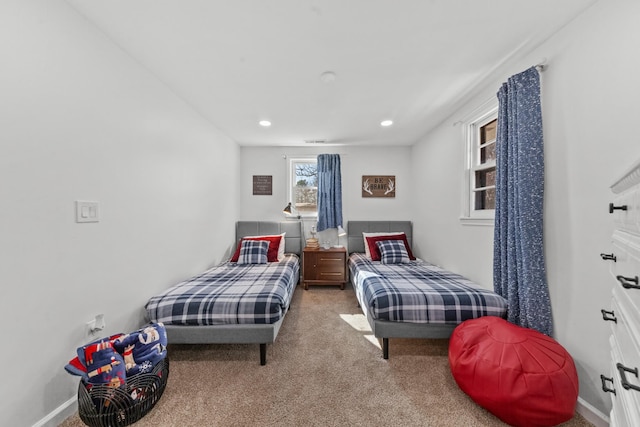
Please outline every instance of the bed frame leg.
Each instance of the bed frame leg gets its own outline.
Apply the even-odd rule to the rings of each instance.
[[[261,343],[260,346],[260,365],[262,366],[266,365],[266,350],[267,344],[265,343]]]
[[[383,357],[384,359],[388,359],[389,357],[389,339],[387,338],[382,338],[383,344]]]

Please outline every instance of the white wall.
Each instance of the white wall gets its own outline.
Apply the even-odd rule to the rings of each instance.
[[[76,398],[78,379],[63,371],[64,364],[75,355],[75,349],[89,340],[84,323],[103,312],[107,326],[100,336],[133,330],[143,323],[143,306],[150,295],[221,260],[234,238],[234,225],[238,210],[239,149],[151,75],[72,10],[65,2],[57,0],[4,0],[0,5],[0,95],[0,280],[2,284],[3,350],[0,355],[3,377],[0,399],[0,425],[29,426],[39,423],[55,424]],[[74,220],[74,200],[100,201],[101,222],[77,225]]]
[[[341,154],[342,191],[343,199],[343,220],[345,224],[350,220],[386,220],[391,219],[412,220],[411,202],[414,186],[409,168],[411,147],[363,147],[323,146],[321,147],[241,147],[241,171],[240,218],[247,220],[264,219],[278,221],[284,218],[282,210],[288,202],[287,193],[287,172],[290,157],[314,157],[322,153]],[[362,175],[395,175],[397,183],[396,198],[362,198],[361,193]],[[272,175],[273,189],[273,196],[253,196],[252,191],[252,175]],[[307,237],[311,226],[316,221],[305,221],[305,229]],[[346,238],[339,242],[346,245]],[[328,238],[336,239],[335,233]]]
[[[612,0],[599,2],[525,58],[510,66],[471,102],[416,145],[412,154],[414,181],[424,184],[425,197],[416,198],[415,226],[417,238],[424,246],[423,255],[462,272],[487,286],[492,287],[492,227],[463,226],[455,219],[459,215],[464,143],[461,130],[451,125],[495,94],[503,81],[546,57],[548,66],[542,77],[543,116],[546,172],[545,217],[545,251],[556,338],[572,354],[579,373],[581,401],[604,413],[610,410],[610,396],[601,391],[600,373],[609,373],[609,326],[601,319],[600,308],[609,308],[612,278],[608,275],[608,264],[600,259],[599,254],[608,250],[613,223],[607,209],[611,197],[609,186],[640,157],[636,123],[640,110],[637,100],[640,89],[637,71],[640,66],[640,57],[635,53],[640,45],[640,3],[633,0]],[[439,200],[440,211],[433,212],[433,200]]]
[[[414,245],[424,259],[457,272],[491,289],[492,279],[491,269],[493,254],[489,242],[493,242],[493,227],[461,225],[460,219],[462,212],[465,147],[463,133],[460,125],[453,125],[454,121],[449,121],[441,125],[424,140],[414,146],[412,153],[412,170],[414,183],[421,191],[416,192],[414,199]]]

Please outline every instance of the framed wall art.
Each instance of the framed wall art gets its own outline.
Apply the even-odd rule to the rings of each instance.
[[[272,175],[253,175],[253,195],[272,195]]]
[[[391,198],[395,197],[396,187],[396,177],[391,175],[362,175],[362,197],[380,197]]]

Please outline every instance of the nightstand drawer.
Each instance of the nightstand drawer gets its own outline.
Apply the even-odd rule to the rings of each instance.
[[[316,272],[317,279],[340,280],[340,281],[344,280],[344,271],[338,271],[330,269],[324,269],[318,268]]]
[[[342,271],[345,260],[343,256],[321,255],[316,257],[316,265],[318,269],[340,271]]]

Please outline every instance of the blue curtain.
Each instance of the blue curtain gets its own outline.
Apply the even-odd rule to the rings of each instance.
[[[317,230],[322,231],[329,228],[336,228],[342,225],[342,196],[341,173],[341,162],[339,154],[320,154],[317,158],[318,190],[318,219]]]
[[[494,290],[508,300],[508,321],[524,327],[531,328],[550,336],[553,332],[553,326],[549,293],[546,277],[543,242],[543,209],[544,173],[542,118],[540,99],[540,81],[537,68],[531,68],[510,78],[502,86],[497,94],[499,102],[496,147],[496,199],[494,241]]]

